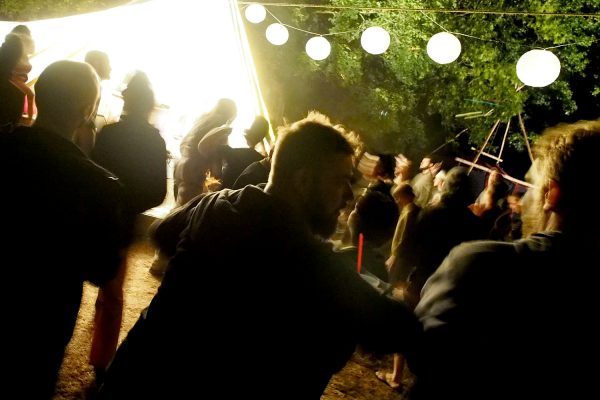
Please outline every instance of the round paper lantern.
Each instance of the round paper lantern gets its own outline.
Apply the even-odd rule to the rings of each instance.
[[[381,54],[385,52],[389,47],[390,43],[390,36],[388,32],[384,29],[380,27],[375,26],[367,28],[362,34],[361,37],[361,45],[365,51],[371,54]]]
[[[287,28],[281,24],[277,23],[273,23],[267,27],[266,32],[266,37],[269,42],[275,45],[282,45],[286,43],[289,37],[289,34]]]
[[[263,5],[257,4],[251,4],[246,8],[245,13],[246,19],[250,22],[256,24],[262,22],[266,17],[266,11]]]
[[[447,64],[456,60],[459,56],[461,52],[461,44],[458,38],[452,34],[447,32],[441,32],[432,36],[428,42],[427,47],[427,52],[430,58],[437,63],[442,64]]]
[[[305,48],[308,55],[313,59],[319,61],[324,59],[328,57],[331,51],[331,45],[327,39],[321,36],[317,36],[312,38],[307,41]]]
[[[549,51],[536,49],[527,52],[521,56],[517,63],[516,70],[518,78],[526,85],[533,87],[544,87],[549,85],[557,79],[560,73],[561,65],[559,60],[556,55]]]

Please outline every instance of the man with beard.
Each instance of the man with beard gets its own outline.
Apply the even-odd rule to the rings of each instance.
[[[236,191],[226,190],[204,195],[190,214],[189,220],[157,294],[126,338],[109,369],[101,393],[101,398],[200,398],[211,395],[217,387],[228,398],[269,398],[319,399],[333,373],[342,368],[358,344],[377,351],[408,351],[407,346],[417,339],[421,329],[415,318],[402,304],[380,295],[350,267],[343,265],[324,240],[334,232],[339,212],[352,197],[353,149],[339,127],[333,127],[326,117],[314,113],[280,132],[269,180],[264,191],[252,185]]]
[[[425,334],[420,357],[410,359],[412,370],[419,376],[410,399],[495,399],[526,398],[551,399],[586,398],[597,391],[597,375],[588,366],[597,360],[599,331],[592,317],[598,311],[597,269],[600,252],[600,209],[588,202],[599,197],[597,186],[584,183],[596,181],[596,172],[591,163],[600,152],[600,121],[583,121],[550,129],[536,143],[535,160],[527,177],[533,185],[523,200],[523,232],[528,238],[512,243],[484,241],[460,245],[453,250],[424,287],[416,311],[424,326]]]

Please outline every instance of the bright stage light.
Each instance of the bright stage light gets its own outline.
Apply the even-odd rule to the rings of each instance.
[[[287,42],[289,37],[289,33],[286,27],[281,24],[277,23],[273,23],[267,27],[266,32],[266,37],[268,41],[274,45],[282,45]]]
[[[308,55],[313,59],[317,61],[323,60],[328,57],[331,51],[331,45],[327,39],[321,36],[317,36],[312,38],[308,40],[306,44],[305,49]]]
[[[389,47],[390,43],[390,36],[388,32],[384,29],[380,27],[375,26],[367,28],[362,34],[361,37],[361,45],[365,51],[371,54],[375,55],[384,53]]]
[[[32,30],[37,52],[31,59],[33,68],[29,76],[30,80],[36,79],[44,68],[52,62],[63,59],[82,61],[88,50],[103,50],[110,56],[112,69],[111,80],[103,84],[109,94],[103,101],[112,101],[117,110],[121,104],[120,93],[124,78],[133,70],[142,70],[147,73],[155,90],[157,101],[161,106],[155,115],[155,122],[173,155],[179,155],[179,142],[199,115],[211,109],[219,98],[226,97],[235,100],[239,115],[233,123],[234,130],[230,138],[230,144],[239,147],[246,146],[242,131],[250,126],[256,115],[268,115],[262,101],[239,10],[236,1],[212,0],[181,0],[177,1],[155,0],[115,8],[100,12],[56,19],[24,22]],[[5,35],[19,22],[0,22],[0,38]]]
[[[560,61],[555,54],[549,51],[536,49],[527,52],[521,56],[517,63],[516,70],[518,78],[526,85],[533,87],[544,87],[550,85],[557,79],[560,74],[561,66]]]
[[[252,23],[257,24],[265,20],[266,16],[266,10],[263,5],[257,4],[252,4],[247,7],[245,11],[245,15],[247,20]]]
[[[461,44],[458,38],[452,34],[447,32],[441,32],[432,36],[428,42],[427,47],[427,52],[430,58],[437,63],[442,64],[447,64],[453,62],[460,56],[461,50]]]

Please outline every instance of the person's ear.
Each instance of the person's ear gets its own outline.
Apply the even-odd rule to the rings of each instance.
[[[546,191],[544,198],[544,205],[543,207],[544,211],[552,211],[556,212],[557,211],[561,196],[561,192],[560,187],[556,181],[551,180]]]

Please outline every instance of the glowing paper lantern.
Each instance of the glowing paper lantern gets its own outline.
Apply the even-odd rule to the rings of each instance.
[[[533,87],[544,87],[549,85],[557,79],[560,73],[561,67],[560,61],[555,54],[547,50],[531,50],[522,55],[518,61],[516,68],[518,78],[526,85]]]
[[[427,47],[427,52],[430,58],[437,63],[442,64],[447,64],[456,60],[459,56],[461,52],[461,44],[458,38],[452,34],[447,32],[441,32],[432,36],[428,42]]]
[[[390,36],[388,32],[384,29],[380,27],[375,26],[366,29],[361,36],[361,45],[365,51],[371,54],[381,54],[385,52],[389,47],[390,43]]]
[[[331,51],[331,46],[328,40],[322,36],[318,36],[312,38],[308,40],[306,44],[305,49],[308,55],[313,59],[319,61],[324,59],[328,57]]]
[[[257,24],[263,21],[266,17],[266,10],[262,5],[258,4],[252,4],[247,7],[245,11],[245,15],[247,20],[252,23]]]
[[[273,23],[267,27],[266,34],[267,40],[271,43],[275,45],[282,45],[286,43],[289,37],[289,33],[286,27],[281,24],[277,23]]]

